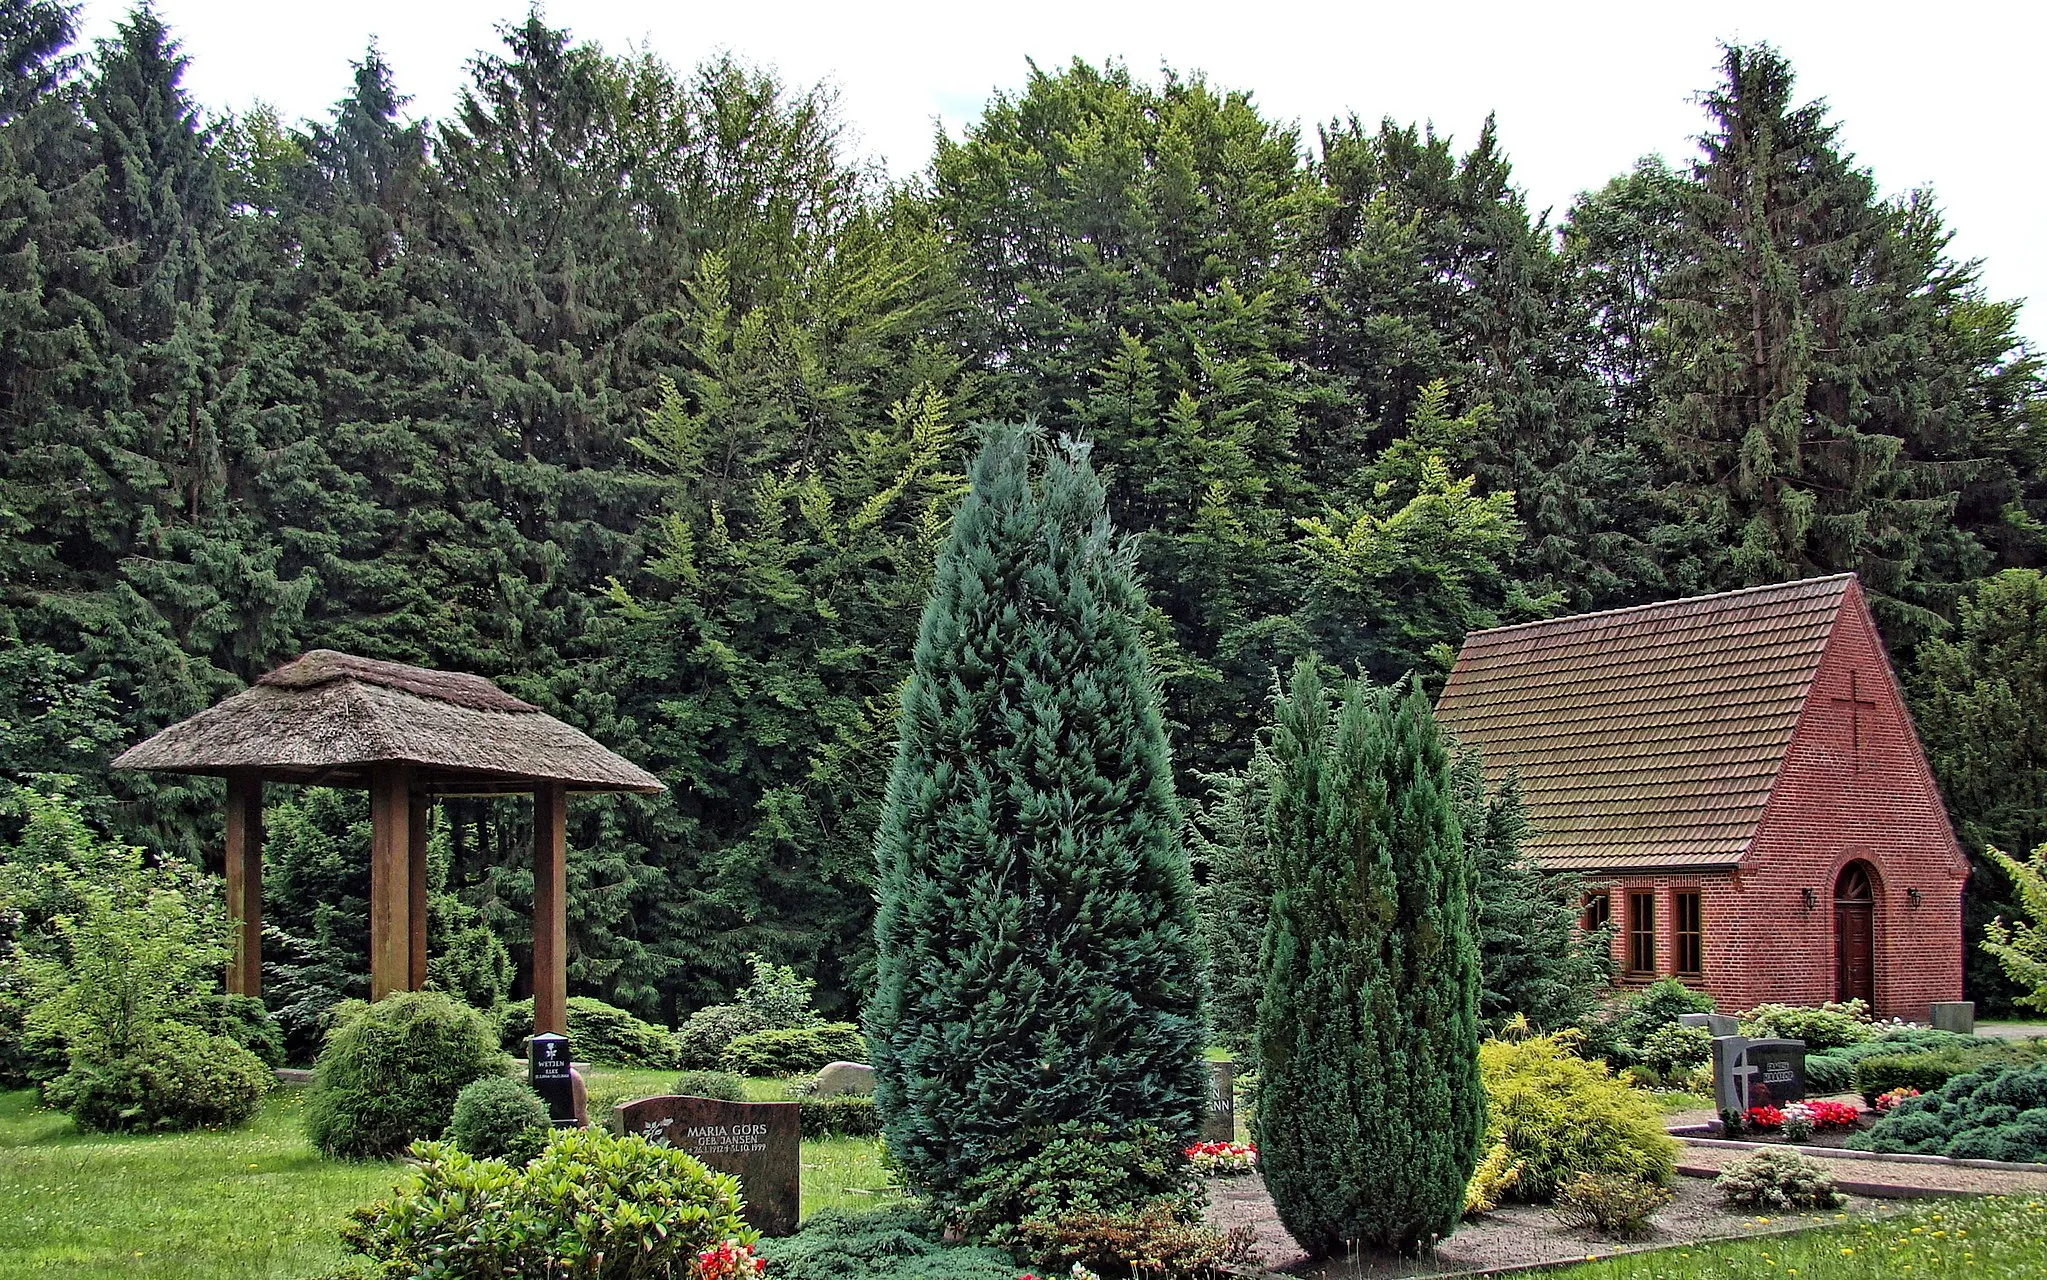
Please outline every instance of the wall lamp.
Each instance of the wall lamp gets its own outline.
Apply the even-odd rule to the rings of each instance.
[[[1910,907],[1916,909],[1922,906],[1924,899],[1921,890],[1916,887],[1909,887],[1907,891],[1907,896]]]
[[[1802,897],[1803,909],[1808,912],[1813,911],[1817,904],[1817,893],[1815,888],[1809,886],[1801,888],[1800,892]]]

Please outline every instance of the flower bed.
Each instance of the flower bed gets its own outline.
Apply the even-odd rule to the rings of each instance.
[[[1251,1144],[1228,1142],[1205,1142],[1186,1147],[1186,1154],[1195,1173],[1202,1177],[1226,1177],[1241,1176],[1257,1172],[1257,1148]]]

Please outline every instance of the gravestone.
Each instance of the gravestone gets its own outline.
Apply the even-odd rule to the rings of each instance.
[[[1974,1002],[1970,1001],[1954,1002],[1935,1002],[1930,1005],[1929,1021],[1932,1029],[1966,1035],[1973,1035],[1975,1031]]]
[[[821,1098],[848,1095],[871,1095],[875,1089],[873,1069],[870,1065],[840,1061],[828,1064],[819,1071],[812,1088],[812,1095]]]
[[[1207,1100],[1200,1132],[1201,1140],[1207,1142],[1234,1142],[1236,1137],[1236,1120],[1234,1102],[1234,1062],[1226,1060],[1210,1062]]]
[[[1747,1064],[1745,1057],[1748,1040],[1738,1034],[1713,1038],[1711,1059],[1716,1111],[1723,1115],[1746,1112],[1748,1106],[1748,1080],[1756,1070]]]
[[[737,1176],[746,1205],[743,1215],[749,1224],[771,1238],[795,1233],[800,1213],[800,1106],[796,1103],[748,1103],[679,1096],[660,1096],[626,1103],[613,1108],[612,1129],[619,1134],[638,1134],[689,1153],[713,1170]]]
[[[566,1037],[555,1033],[541,1033],[530,1038],[528,1045],[530,1086],[547,1103],[552,1123],[557,1127],[574,1127],[577,1123],[577,1110],[569,1042]]]
[[[1801,1100],[1806,1096],[1805,1081],[1806,1045],[1802,1040],[1760,1039],[1750,1041],[1745,1052],[1746,1062],[1757,1070],[1749,1079],[1749,1106],[1768,1105],[1778,1107]]]
[[[1707,1029],[1711,1035],[1717,1037],[1739,1035],[1739,1019],[1730,1015],[1714,1013],[1688,1013],[1679,1015],[1678,1024],[1682,1026]]]

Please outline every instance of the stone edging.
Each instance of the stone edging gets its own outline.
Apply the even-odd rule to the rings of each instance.
[[[1781,1148],[1820,1158],[1858,1160],[2023,1173],[2047,1173],[2047,1163],[2011,1162],[1977,1159],[1960,1159],[1934,1155],[1906,1153],[1884,1153],[1838,1148],[1814,1147],[1785,1143],[1754,1142],[1697,1136],[1692,1133],[1673,1130],[1673,1135],[1686,1144],[1700,1147],[1754,1151],[1769,1148]]]

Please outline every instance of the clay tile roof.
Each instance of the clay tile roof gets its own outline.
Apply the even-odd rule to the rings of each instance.
[[[347,786],[365,786],[370,764],[403,763],[419,768],[430,790],[521,790],[534,781],[560,781],[571,791],[663,791],[660,781],[571,726],[504,692],[486,678],[374,660],[328,650],[316,650],[258,679],[255,685],[133,747],[114,761],[115,768],[195,774],[258,770],[267,780]]]
[[[1480,748],[1489,777],[1517,773],[1533,830],[1530,847],[1545,868],[1583,871],[1735,865],[1754,835],[1852,576],[1846,574],[1470,633],[1438,703],[1439,718],[1460,742]]]

